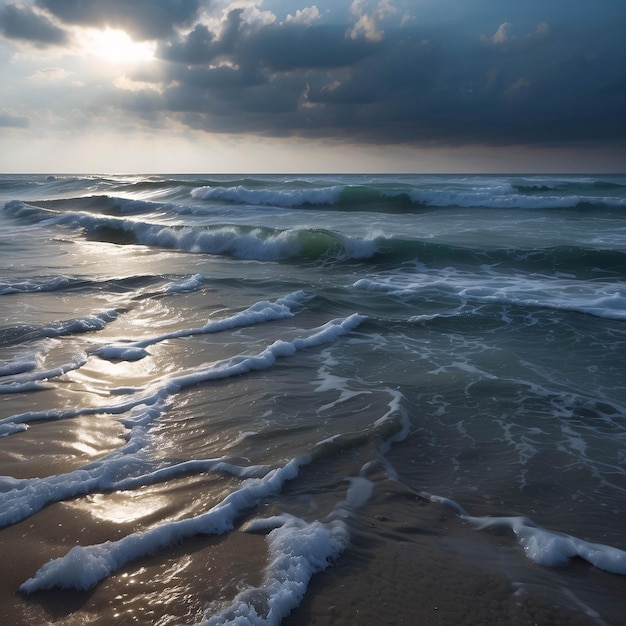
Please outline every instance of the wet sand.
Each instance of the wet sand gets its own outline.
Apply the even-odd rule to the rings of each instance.
[[[498,537],[496,546],[492,536],[484,536],[469,528],[451,513],[437,505],[420,503],[400,489],[377,493],[362,511],[352,530],[352,545],[340,558],[335,566],[313,579],[306,597],[299,607],[283,622],[284,626],[308,625],[312,626],[426,624],[435,626],[488,625],[587,626],[591,624],[622,625],[626,601],[626,590],[623,579],[598,570],[581,561],[564,568],[543,568],[527,560],[511,536]],[[579,592],[589,583],[605,595],[606,605],[600,615],[564,587],[575,579],[573,570],[588,579]],[[560,590],[553,587],[559,576],[563,577]],[[545,586],[537,583],[545,575]]]
[[[511,535],[482,534],[470,528],[447,507],[423,501],[397,483],[379,480],[370,500],[347,522],[351,531],[351,543],[335,564],[313,578],[303,602],[282,623],[289,626],[428,624],[446,626],[465,624],[557,625],[622,624],[626,596],[621,577],[609,575],[581,562],[563,568],[543,568],[528,561]],[[0,624],[19,626],[54,623],[63,626],[123,624],[146,624],[163,626],[198,623],[209,606],[219,609],[218,599],[231,599],[245,587],[260,585],[267,558],[265,536],[237,531],[222,536],[197,537],[129,564],[88,592],[53,590],[24,596],[16,590],[46,561],[66,553],[74,543],[91,544],[117,538],[155,522],[151,517],[122,524],[95,518],[86,508],[69,502],[53,504],[21,523],[0,530],[0,549],[6,566],[0,575]],[[580,592],[565,592],[566,584],[592,585],[607,596],[601,616],[589,608]],[[269,504],[250,513],[250,517],[278,512]]]

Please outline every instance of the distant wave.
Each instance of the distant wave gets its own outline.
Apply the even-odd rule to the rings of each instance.
[[[137,244],[176,249],[188,252],[229,256],[242,259],[272,261],[292,259],[316,260],[327,258],[341,259],[366,258],[376,253],[376,243],[372,240],[351,238],[335,231],[320,229],[290,229],[284,230],[266,227],[229,224],[198,226],[173,226],[74,212],[61,213],[16,202],[9,205],[15,215],[22,215],[32,220],[38,217],[51,223],[82,229],[87,238],[117,244]]]
[[[578,192],[590,190],[600,191],[604,190],[608,191],[623,192],[626,188],[626,183],[609,180],[599,180],[586,178],[578,179],[573,179],[569,178],[546,180],[544,176],[539,179],[524,179],[513,182],[512,187],[516,190],[525,194],[550,192],[555,190],[559,190],[564,192],[573,191]]]
[[[149,200],[122,197],[102,194],[103,195],[91,195],[74,198],[64,198],[49,200],[37,200],[37,206],[41,208],[67,212],[78,211],[111,216],[130,215],[152,213],[160,209],[165,210],[169,208],[167,204]],[[8,209],[13,208],[9,205]]]
[[[414,185],[402,184],[334,185],[322,187],[270,188],[250,188],[243,185],[231,186],[202,186],[191,191],[192,198],[205,201],[218,201],[240,204],[270,206],[287,208],[313,206],[325,206],[343,210],[407,212],[429,208],[551,209],[598,207],[615,208],[626,208],[626,198],[616,195],[597,195],[602,191],[624,192],[626,187],[616,183],[605,183],[600,181],[596,184],[573,184],[569,186],[500,183],[496,185]]]
[[[337,186],[308,189],[275,190],[265,189],[250,189],[240,185],[236,187],[202,187],[192,190],[191,197],[204,200],[223,200],[239,204],[246,204],[269,205],[283,207],[303,206],[307,204],[316,205],[329,205],[337,203],[342,187]]]
[[[337,179],[290,179],[232,178],[225,180],[145,177],[135,179],[112,181],[104,178],[84,179],[80,178],[38,182],[39,187],[29,187],[5,181],[5,187],[19,193],[37,188],[40,193],[37,203],[38,207],[67,211],[82,211],[107,215],[136,215],[160,211],[173,214],[197,213],[199,208],[232,205],[302,209],[322,207],[328,210],[397,213],[419,212],[428,209],[470,208],[536,210],[584,210],[595,209],[618,210],[626,208],[626,183],[621,178],[497,177],[442,177],[379,179],[350,183]],[[4,210],[14,211],[15,207],[9,202]]]
[[[626,266],[626,251],[615,249],[591,248],[580,246],[561,246],[526,248],[473,249],[425,240],[377,235],[359,238],[347,236],[338,231],[321,228],[300,228],[286,229],[240,224],[215,224],[196,226],[169,225],[82,212],[68,212],[62,213],[17,202],[6,204],[13,214],[32,222],[38,217],[40,221],[82,230],[87,239],[123,245],[135,244],[180,250],[185,252],[227,256],[240,259],[266,261],[326,261],[368,260],[377,263],[416,261],[429,265],[452,264],[523,263],[525,268],[540,271],[601,271],[621,274]],[[31,281],[0,284],[0,294],[23,290],[56,289],[67,285],[66,279],[56,277],[40,283]]]

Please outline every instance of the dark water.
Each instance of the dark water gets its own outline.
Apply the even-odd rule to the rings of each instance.
[[[182,176],[4,176],[0,178],[0,402],[0,542],[5,568],[0,623],[278,624],[461,623],[620,623],[626,607],[626,390],[626,177],[470,176]]]

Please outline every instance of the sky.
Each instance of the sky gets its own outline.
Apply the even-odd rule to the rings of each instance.
[[[164,173],[335,172],[444,172],[626,172],[626,0],[317,0],[310,4],[305,0],[0,0],[0,172]]]

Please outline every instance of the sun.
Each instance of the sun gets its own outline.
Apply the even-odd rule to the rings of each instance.
[[[153,61],[156,48],[155,42],[134,42],[126,32],[116,29],[108,29],[104,30],[90,30],[86,37],[85,46],[89,53],[111,64],[127,64]]]

